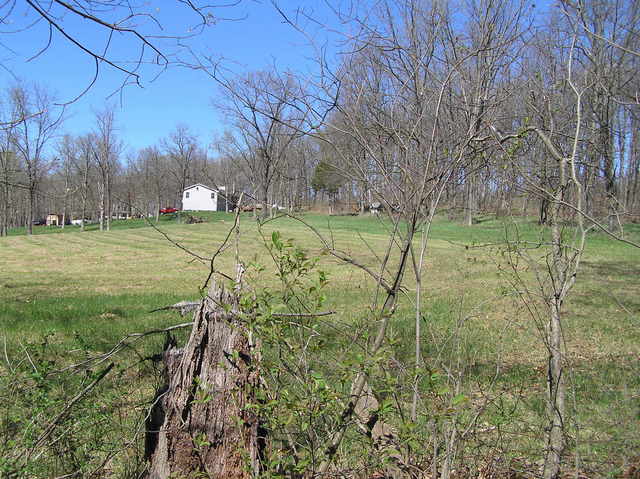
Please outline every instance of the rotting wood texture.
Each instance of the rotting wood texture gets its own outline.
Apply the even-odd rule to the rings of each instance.
[[[167,383],[157,396],[156,403],[148,421],[146,448],[150,463],[148,479],[162,479],[171,477],[250,478],[258,469],[262,440],[259,436],[259,421],[253,409],[246,406],[256,402],[255,394],[258,383],[257,355],[250,342],[247,330],[239,319],[238,296],[213,283],[208,295],[194,315],[194,325],[189,339],[184,349],[170,347],[163,353]]]

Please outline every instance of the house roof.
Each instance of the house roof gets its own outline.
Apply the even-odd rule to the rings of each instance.
[[[185,191],[191,189],[195,187],[202,187],[213,192],[217,192],[218,190],[214,188],[212,188],[206,185],[199,183],[186,187],[183,191]]]

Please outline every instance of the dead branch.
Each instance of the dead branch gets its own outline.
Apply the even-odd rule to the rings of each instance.
[[[173,310],[179,311],[182,317],[183,316],[190,312],[194,311],[198,308],[202,301],[181,301],[175,304],[162,307],[149,311],[149,313],[152,313],[160,311]]]
[[[192,326],[194,322],[188,322],[160,329],[155,329],[139,333],[132,333],[125,336],[106,353],[89,358],[79,363],[73,364],[56,371],[58,373],[67,371],[71,369],[76,369],[88,366],[88,365],[93,363],[97,365],[105,361],[125,348],[145,337],[155,334],[160,334],[170,332],[179,329],[187,328]],[[128,340],[134,337],[134,341],[129,344]]]
[[[57,416],[49,423],[32,448],[27,458],[28,459],[33,452],[44,443],[45,440],[52,434],[56,427],[65,417],[74,405],[90,392],[111,370],[114,366],[114,363],[111,363],[101,372],[98,375],[91,383],[80,392],[70,401],[67,404]]]

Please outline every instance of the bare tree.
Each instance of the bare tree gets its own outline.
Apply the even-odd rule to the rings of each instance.
[[[52,160],[47,158],[46,146],[52,140],[63,120],[63,109],[56,114],[51,96],[41,87],[35,86],[30,89],[20,86],[12,88],[10,95],[12,103],[14,125],[11,137],[13,146],[24,167],[26,178],[26,185],[29,197],[27,220],[27,233],[32,234],[37,195],[40,183],[43,177],[52,165]]]
[[[160,152],[159,148],[154,146],[143,149],[139,153],[137,166],[143,178],[145,189],[150,192],[153,198],[153,212],[157,222],[159,218],[163,195],[166,195],[168,168],[166,158]],[[149,205],[146,205],[145,211],[149,211]]]
[[[80,197],[81,204],[80,209],[80,221],[81,231],[84,231],[86,219],[88,214],[88,204],[90,189],[90,184],[92,176],[91,172],[96,166],[93,161],[93,137],[90,133],[77,138],[77,155],[73,163],[73,167],[76,178],[77,186]]]
[[[254,183],[257,195],[262,204],[262,218],[268,217],[273,197],[274,180],[281,174],[292,144],[298,137],[307,120],[308,108],[300,101],[300,86],[292,75],[266,71],[252,73],[229,80],[217,77],[226,100],[219,105],[238,132],[237,137],[228,137],[227,145],[232,147],[238,157],[242,159],[248,178]]]
[[[13,207],[13,202],[12,195],[18,171],[18,164],[16,156],[12,146],[10,131],[0,131],[2,145],[0,148],[0,236],[7,236],[10,223],[10,213]]]
[[[633,1],[609,2],[600,0],[589,2],[563,2],[565,16],[576,35],[580,55],[576,54],[576,64],[581,66],[591,85],[584,99],[586,125],[585,130],[590,140],[589,165],[595,177],[602,178],[602,185],[587,189],[589,214],[593,214],[594,197],[602,192],[603,208],[609,230],[615,232],[620,230],[620,215],[625,213],[625,193],[622,182],[625,176],[626,146],[630,141],[628,134],[628,115],[633,112],[632,106],[637,102],[638,83],[636,74],[640,58],[637,53],[640,49],[640,39],[637,34],[640,23],[640,5]]]
[[[109,108],[101,112],[96,113],[96,131],[92,134],[93,148],[93,157],[99,173],[99,214],[100,230],[110,230],[112,207],[112,193],[114,176],[118,167],[119,156],[122,150],[122,145],[116,135],[115,113],[113,108]]]
[[[224,186],[227,193],[234,197],[239,192],[247,192],[254,191],[252,185],[255,183],[251,172],[246,168],[247,162],[242,159],[243,150],[238,148],[234,137],[230,134],[225,133],[222,137],[216,138],[212,144],[212,150],[218,154],[209,162],[206,176],[208,184],[215,187]]]
[[[559,35],[555,47],[569,52],[567,57],[558,56],[553,68],[557,74],[565,77],[557,92],[531,91],[529,106],[533,121],[540,122],[542,126],[524,125],[518,133],[505,136],[494,127],[494,134],[500,145],[529,136],[540,142],[540,154],[549,157],[545,163],[548,176],[541,182],[525,176],[527,186],[547,205],[544,224],[549,229],[550,239],[547,252],[542,265],[528,253],[526,242],[512,254],[525,258],[536,273],[538,292],[532,293],[515,266],[514,273],[524,300],[533,305],[540,296],[545,304],[545,315],[537,315],[535,306],[528,309],[538,323],[548,355],[546,382],[546,409],[547,413],[546,442],[543,475],[546,479],[556,479],[560,476],[567,444],[568,419],[567,414],[567,355],[563,315],[569,295],[576,282],[589,230],[594,227],[586,223],[585,200],[586,196],[585,177],[580,174],[581,156],[590,154],[583,148],[584,134],[583,100],[590,86],[588,80],[576,78],[574,70],[574,54],[576,50],[576,38]],[[556,101],[565,101],[564,107],[552,108],[552,93],[557,94]],[[547,41],[540,45],[546,51],[551,43]],[[505,155],[512,156],[505,148]],[[518,261],[509,261],[512,266]],[[576,225],[568,228],[567,223]]]
[[[73,171],[75,167],[79,162],[78,158],[80,153],[77,140],[66,133],[61,139],[57,147],[57,151],[60,158],[60,163],[58,166],[58,173],[62,178],[62,183],[61,190],[59,195],[62,199],[62,229],[69,220],[69,199],[75,192],[73,177]]]
[[[176,205],[183,209],[182,204],[182,197],[184,189],[188,186],[188,182],[193,178],[193,173],[199,153],[199,148],[195,136],[191,133],[186,125],[182,124],[177,126],[167,139],[162,141],[162,147],[169,162],[169,170],[175,186],[175,197]]]
[[[510,74],[511,66],[524,46],[523,36],[527,29],[527,3],[508,0],[478,0],[467,3],[465,12],[468,23],[463,31],[456,27],[453,18],[449,17],[443,27],[445,30],[443,52],[450,66],[455,69],[457,76],[454,87],[450,91],[464,111],[465,121],[464,126],[469,134],[474,135],[497,114],[496,109],[504,100],[506,93],[501,87],[501,82]],[[477,209],[480,182],[478,173],[483,167],[482,145],[477,145],[469,152],[470,158],[462,172],[464,184],[465,222],[468,226],[472,225],[474,213]],[[463,58],[471,54],[469,61],[459,62]]]
[[[371,304],[373,331],[369,332],[370,342],[365,347],[366,357],[373,357],[382,350],[389,326],[393,323],[399,289],[412,265],[416,275],[414,393],[411,420],[416,421],[421,398],[418,386],[422,366],[423,334],[421,330],[422,312],[422,276],[431,224],[447,188],[457,172],[468,167],[474,151],[489,140],[486,117],[500,100],[490,88],[496,77],[511,66],[501,55],[513,48],[521,35],[519,21],[522,5],[506,12],[504,3],[478,2],[479,21],[486,24],[485,31],[469,33],[481,35],[464,50],[451,53],[454,25],[447,31],[448,14],[444,5],[407,2],[381,2],[373,8],[365,8],[361,16],[340,18],[357,32],[346,39],[346,53],[337,71],[324,62],[321,69],[325,75],[306,98],[312,98],[311,109],[322,117],[322,132],[316,136],[334,148],[333,169],[362,186],[390,212],[391,235],[388,249],[380,260],[379,273],[362,268],[374,277],[378,287]],[[359,371],[353,379],[349,398],[335,427],[324,444],[322,460],[317,472],[326,473],[334,460],[360,398],[369,388],[367,374]],[[449,477],[458,451],[460,432],[454,419],[443,423],[441,432],[434,436],[434,449],[444,451],[434,462],[440,461],[441,477]],[[332,241],[323,238],[323,245],[332,255],[359,266],[357,259],[337,250]],[[459,91],[466,91],[466,103],[455,97]],[[419,238],[421,250],[415,251],[414,240]],[[494,25],[498,16],[500,26]],[[469,72],[466,78],[460,72]]]

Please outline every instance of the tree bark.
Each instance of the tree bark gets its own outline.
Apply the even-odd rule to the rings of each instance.
[[[156,198],[155,218],[156,223],[160,222],[159,221],[160,212],[161,206],[161,202],[160,191],[158,187],[158,192]]]
[[[106,181],[105,185],[106,195],[106,231],[110,231],[112,210],[111,191],[111,180],[110,173],[111,172],[107,171]]]
[[[61,228],[64,229],[65,225],[67,221],[68,196],[69,192],[68,173],[68,169],[66,172],[65,170],[65,189],[63,201],[63,215]]]
[[[151,425],[147,432],[147,455],[150,460],[149,479],[158,479],[172,477],[251,478],[257,472],[264,438],[259,436],[259,420],[253,409],[247,406],[257,403],[256,394],[259,379],[257,366],[258,358],[245,327],[239,320],[240,312],[237,295],[214,284],[195,315],[192,332],[184,350],[169,348],[164,355],[167,383],[164,393],[159,391],[157,405],[151,415]]]
[[[86,206],[87,200],[87,190],[85,189],[82,195],[81,202],[81,222],[80,227],[81,225],[81,231],[85,231]]]
[[[576,276],[569,273],[571,265],[567,264],[565,253],[565,245],[562,235],[562,230],[560,222],[562,205],[565,200],[565,191],[567,187],[566,160],[560,160],[559,165],[560,184],[551,200],[549,222],[551,226],[552,259],[549,267],[553,288],[548,303],[550,308],[546,334],[546,341],[548,350],[547,381],[547,395],[546,402],[548,423],[547,430],[547,447],[543,475],[544,479],[556,479],[560,476],[563,456],[566,445],[565,420],[565,406],[566,392],[564,360],[565,355],[562,328],[561,312],[564,299],[571,288]],[[578,191],[577,195],[582,195],[582,191]]]
[[[9,211],[10,195],[8,183],[8,179],[5,177],[5,182],[2,186],[2,190],[3,192],[1,205],[2,203],[2,216],[0,219],[0,237],[8,235],[9,221]]]
[[[553,298],[551,315],[548,327],[549,352],[547,382],[547,409],[548,419],[547,450],[543,478],[548,479],[557,479],[560,474],[562,459],[566,444],[565,439],[565,405],[566,389],[564,376],[563,355],[563,346],[560,313],[561,300]]]
[[[465,226],[473,226],[473,217],[475,210],[475,187],[474,183],[473,174],[468,172],[465,181],[466,196],[465,201]],[[470,166],[470,170],[474,167]]]
[[[35,186],[30,182],[28,194],[29,198],[28,199],[28,203],[27,226],[27,234],[32,236],[33,232],[33,225],[35,214]]]
[[[264,179],[265,184],[261,185],[261,194],[262,208],[260,216],[263,221],[269,218],[270,210],[268,207],[268,185]]]
[[[104,231],[105,201],[105,183],[103,175],[101,183],[99,187],[99,197],[100,195],[99,204],[99,228],[101,232]]]

